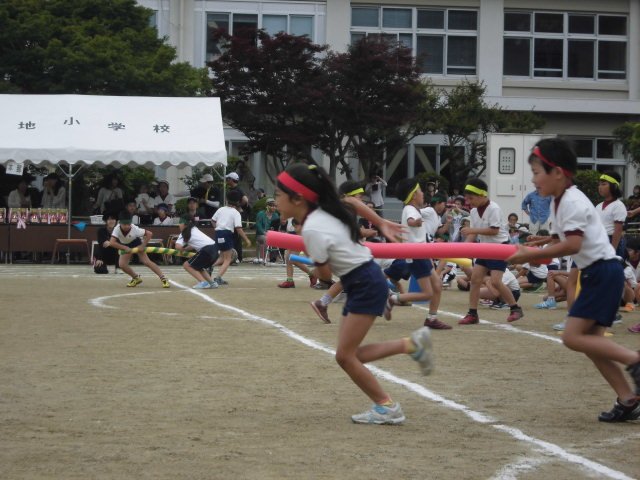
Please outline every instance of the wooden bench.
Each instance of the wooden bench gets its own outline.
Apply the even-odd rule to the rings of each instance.
[[[78,246],[86,249],[87,254],[89,263],[92,261],[90,249],[88,240],[84,239],[57,239],[56,238],[52,254],[51,264],[55,263],[56,259],[59,260],[58,253],[59,255],[59,248],[66,246],[69,248],[72,246]]]

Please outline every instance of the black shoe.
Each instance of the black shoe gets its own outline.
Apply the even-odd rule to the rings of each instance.
[[[640,396],[640,362],[637,362],[628,366],[626,369],[629,373],[633,380],[635,384],[635,392],[637,396]]]
[[[612,409],[608,412],[603,412],[598,416],[598,420],[602,422],[607,422],[611,423],[616,422],[623,422],[629,420],[635,420],[640,418],[640,403],[638,400],[632,405],[628,407],[623,405],[617,400]]]

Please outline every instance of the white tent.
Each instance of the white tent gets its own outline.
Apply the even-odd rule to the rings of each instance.
[[[20,166],[24,161],[36,164],[48,163],[56,165],[67,164],[66,174],[71,182],[75,165],[118,165],[135,164],[151,166],[186,166],[228,164],[219,99],[207,97],[127,97],[72,95],[0,95],[0,163],[7,165],[8,170],[20,171]]]

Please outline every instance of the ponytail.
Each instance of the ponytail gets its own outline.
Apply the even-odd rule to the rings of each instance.
[[[191,236],[192,229],[196,226],[196,222],[193,220],[189,220],[189,221],[185,226],[181,233],[185,245],[188,244],[189,240],[190,240]]]
[[[278,188],[286,193],[291,198],[295,196],[303,196],[311,211],[319,207],[345,224],[349,229],[351,239],[355,242],[359,242],[360,236],[355,214],[352,208],[341,201],[333,183],[324,170],[315,164],[309,165],[301,163],[296,163],[287,168],[284,176],[278,176]]]

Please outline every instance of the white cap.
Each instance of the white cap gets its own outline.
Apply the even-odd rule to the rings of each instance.
[[[229,178],[237,182],[239,181],[239,176],[236,172],[232,172],[228,174],[227,173],[226,178]]]
[[[212,182],[213,180],[213,178],[211,174],[205,174],[200,178],[200,182]]]

